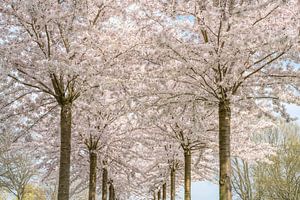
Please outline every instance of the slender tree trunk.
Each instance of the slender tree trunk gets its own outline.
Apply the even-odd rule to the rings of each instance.
[[[171,200],[175,200],[175,195],[176,191],[175,184],[175,177],[176,179],[175,174],[175,170],[174,165],[171,170],[171,185],[170,183],[171,187],[171,193],[170,191],[171,195],[170,193],[171,199]]]
[[[108,176],[108,172],[106,168],[104,166],[103,170],[102,181],[102,200],[107,200],[107,190]]]
[[[161,190],[159,190],[157,194],[158,198],[158,200],[161,200]]]
[[[219,192],[220,200],[232,200],[231,183],[231,172],[230,151],[230,126],[231,120],[230,101],[227,100],[219,102],[219,157],[220,167],[219,165],[220,170],[219,181]]]
[[[154,190],[153,195],[153,200],[156,200],[156,192]]]
[[[61,105],[61,117],[60,121],[61,131],[61,136],[60,157],[59,178],[58,196],[58,200],[69,200],[70,175],[70,164],[71,142],[71,124],[72,116],[71,109],[72,105],[70,102],[69,104],[65,104]]]
[[[166,195],[167,197],[166,190],[166,183],[164,183],[163,186],[163,196],[162,200],[166,200]]]
[[[184,200],[191,200],[191,151],[188,149],[184,151],[185,166],[184,177]]]
[[[97,171],[96,173],[97,167],[97,154],[95,152],[91,151],[90,152],[90,168],[89,185],[89,200],[96,200],[96,181]]]
[[[23,199],[26,192],[25,191],[25,186],[26,188],[25,184],[24,187],[23,185],[17,195],[17,199],[20,200],[22,200]]]
[[[109,200],[115,200],[115,192],[114,187],[112,182],[111,181],[109,188]]]

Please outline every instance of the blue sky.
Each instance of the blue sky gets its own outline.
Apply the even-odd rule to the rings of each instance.
[[[300,126],[300,106],[292,105],[287,105],[287,110],[289,114],[293,117],[297,117],[298,119],[297,121]]]
[[[207,181],[203,181],[201,182],[194,182],[192,185],[192,199],[195,200],[218,200],[218,185],[212,183]],[[184,199],[183,196],[183,187],[180,192],[178,200],[180,199]]]
[[[192,199],[195,200],[218,200],[218,185],[214,184],[210,182],[204,181],[206,182],[196,182],[192,184]],[[298,119],[297,121],[299,125],[300,123],[300,106],[292,105],[287,105],[287,109],[289,114],[293,117],[297,117]],[[178,200],[181,199],[183,199],[183,189],[181,189]]]

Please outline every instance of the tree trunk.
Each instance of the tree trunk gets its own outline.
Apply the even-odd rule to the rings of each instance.
[[[231,200],[232,198],[231,187],[231,172],[230,151],[230,126],[231,120],[230,101],[226,100],[224,101],[219,102],[219,160],[220,164],[219,168],[220,172],[219,179],[219,192],[220,200]]]
[[[107,190],[108,176],[108,172],[106,168],[104,166],[103,170],[102,181],[102,200],[107,200]]]
[[[161,190],[159,190],[157,194],[158,198],[158,200],[161,200]]]
[[[191,200],[191,152],[188,148],[187,150],[184,150],[185,167],[184,176],[184,200]]]
[[[220,2],[219,1],[221,0],[213,0],[213,5],[216,7],[218,7]]]
[[[97,167],[97,154],[95,152],[91,151],[90,152],[90,168],[89,185],[89,200],[96,200],[96,181],[97,171],[96,173]]]
[[[59,177],[58,196],[58,200],[69,200],[70,175],[70,164],[71,142],[71,124],[72,116],[71,109],[72,105],[70,102],[69,104],[65,104],[61,105],[61,117],[60,121],[61,135],[60,158]]]
[[[166,183],[164,183],[163,186],[163,196],[162,200],[166,200]]]
[[[22,200],[25,194],[25,186],[21,186],[21,188],[18,192],[17,190],[17,200]]]
[[[156,200],[156,192],[154,190],[153,195],[153,200]]]
[[[171,200],[175,200],[175,195],[176,191],[175,184],[175,177],[176,179],[175,174],[175,170],[174,165],[171,170],[171,193],[170,191],[171,195],[170,193],[171,199]]]
[[[115,192],[114,187],[112,182],[111,181],[109,188],[109,200],[115,200]]]

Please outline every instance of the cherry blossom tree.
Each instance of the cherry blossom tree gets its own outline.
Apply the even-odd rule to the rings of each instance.
[[[169,111],[169,115],[173,115],[169,122],[162,120],[165,125],[159,128],[167,135],[173,139],[177,140],[177,141],[182,149],[184,157],[184,193],[185,199],[191,199],[191,190],[192,174],[191,176],[192,168],[192,152],[203,152],[208,149],[211,142],[208,136],[213,134],[207,133],[210,131],[214,131],[214,123],[211,128],[203,123],[210,122],[207,118],[206,120],[204,115],[202,119],[201,118],[201,122],[191,116],[187,116],[186,113],[200,113],[194,107],[192,111],[188,107],[180,108],[171,108],[170,110],[176,110],[178,114],[176,117],[171,111]],[[208,113],[207,116],[211,115],[211,113]],[[199,123],[202,123],[200,126]]]
[[[92,96],[89,96],[90,100],[85,100],[86,103],[80,105],[76,111],[78,113],[74,122],[75,134],[75,138],[77,134],[78,141],[81,146],[83,145],[82,149],[87,150],[89,155],[89,161],[90,165],[89,174],[90,178],[89,183],[89,200],[95,200],[96,196],[97,163],[98,157],[98,152],[101,152],[109,143],[109,141],[113,139],[114,132],[120,131],[116,128],[108,127],[120,116],[112,110],[105,107],[109,105],[103,105],[99,100],[95,103]],[[102,186],[107,185],[107,169],[103,167],[103,181]],[[102,195],[105,197],[106,192],[102,191]],[[76,163],[79,165],[81,163]]]
[[[123,9],[130,1],[121,3],[109,1],[88,1],[84,2],[72,1],[9,1],[3,0],[1,3],[1,23],[1,50],[2,63],[5,68],[5,71],[17,87],[19,87],[20,95],[15,98],[24,101],[24,98],[31,99],[31,95],[41,95],[42,99],[48,99],[47,105],[51,106],[49,110],[44,115],[50,112],[58,106],[60,107],[60,130],[61,136],[58,199],[69,200],[71,138],[72,108],[75,100],[86,91],[97,84],[96,78],[91,77],[104,77],[113,72],[114,63],[119,63],[122,55],[130,45],[124,45],[120,43],[127,40],[121,40],[117,33],[123,32],[118,24],[123,16]],[[107,26],[112,23],[116,24],[112,27]],[[41,103],[38,107],[46,107]]]
[[[232,109],[236,107],[250,109],[258,106],[271,112],[264,112],[272,114],[272,110],[286,115],[284,107],[280,102],[297,103],[299,98],[295,96],[295,90],[288,85],[299,77],[297,70],[290,66],[285,66],[285,61],[299,59],[295,53],[299,47],[299,1],[195,1],[190,1],[176,1],[162,2],[154,1],[140,4],[140,12],[144,11],[144,15],[140,15],[141,21],[147,25],[144,33],[157,31],[149,37],[149,41],[144,48],[149,50],[143,52],[141,56],[150,67],[147,73],[154,74],[156,80],[167,83],[174,82],[174,88],[162,91],[160,87],[152,87],[152,94],[163,94],[165,103],[190,101],[207,103],[218,108],[219,122],[219,173],[220,200],[232,199],[230,180],[231,174],[230,160],[231,156],[230,144]]]
[[[85,191],[89,181],[89,199],[96,200],[97,180],[102,180],[102,199],[107,200],[108,192],[111,199],[145,198],[151,191],[156,199],[166,198],[166,187],[171,186],[171,200],[175,200],[175,191],[184,179],[185,200],[191,200],[191,180],[209,179],[215,168],[214,163],[219,161],[220,200],[231,200],[231,156],[238,156],[244,159],[260,159],[272,151],[267,144],[256,145],[249,140],[252,133],[272,125],[272,118],[278,113],[290,121],[283,102],[299,104],[299,69],[293,67],[293,63],[299,62],[299,0],[265,0],[219,0],[209,1],[205,0],[129,1],[92,0],[82,1],[0,0],[0,61],[1,65],[0,86],[0,112],[1,132],[13,132],[15,146],[23,147],[38,160],[37,165],[47,170],[46,176],[55,180],[58,171],[58,200],[68,200],[73,195]],[[61,133],[58,141],[56,132]]]

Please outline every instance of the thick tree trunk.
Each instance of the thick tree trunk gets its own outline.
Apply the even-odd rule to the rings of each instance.
[[[60,121],[61,131],[61,136],[60,157],[59,177],[58,196],[58,200],[69,200],[69,196],[70,176],[70,164],[71,142],[71,128],[72,112],[71,114],[72,104],[70,103],[68,104],[61,105],[61,117]]]
[[[163,186],[163,195],[162,200],[166,200],[167,193],[165,192],[167,192],[166,189],[166,183],[164,183]]]
[[[175,177],[176,179],[175,174],[175,169],[176,168],[172,167],[171,172],[171,182],[170,186],[171,184],[171,189],[170,194],[171,198],[169,199],[174,200],[175,200],[175,195],[176,191],[175,184]]]
[[[157,194],[158,198],[158,200],[161,200],[161,190],[159,190]]]
[[[96,181],[97,171],[96,173],[97,167],[97,154],[95,152],[91,151],[90,152],[90,168],[89,185],[89,200],[96,200]]]
[[[220,164],[219,168],[220,172],[219,179],[219,192],[220,200],[231,200],[232,198],[231,187],[231,170],[230,149],[230,128],[231,118],[230,103],[228,100],[221,102],[219,104],[219,160]]]
[[[184,153],[185,164],[184,179],[184,200],[191,200],[191,151],[189,150],[185,150]]]
[[[112,182],[111,181],[109,188],[109,200],[115,200],[115,192],[114,187]]]
[[[107,200],[107,192],[108,176],[108,172],[106,168],[104,166],[103,170],[102,179],[102,200]]]

